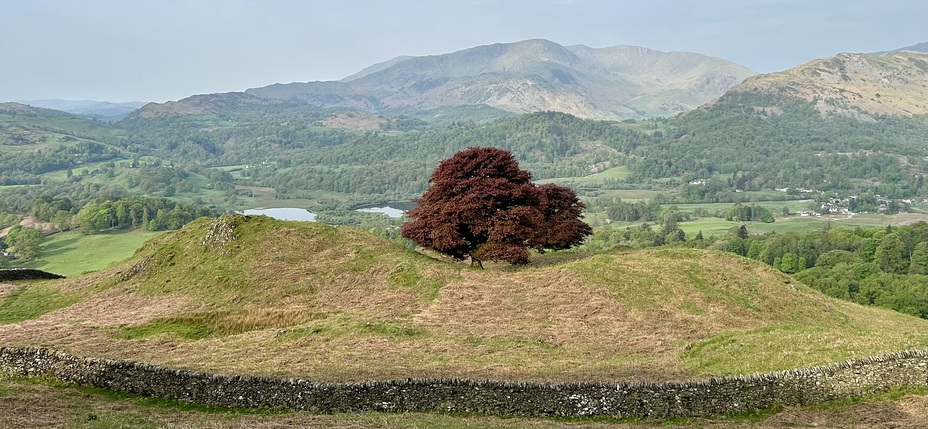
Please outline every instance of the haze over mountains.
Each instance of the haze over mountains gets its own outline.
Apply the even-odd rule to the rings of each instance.
[[[596,49],[580,45],[565,47],[549,41],[538,39],[512,43],[480,46],[448,54],[419,57],[402,57],[370,67],[339,82],[316,82],[281,84],[250,89],[245,92],[265,99],[288,100],[296,99],[315,106],[351,108],[389,114],[394,112],[414,115],[459,106],[484,106],[512,113],[554,110],[586,118],[636,118],[674,115],[689,110],[717,97],[755,72],[731,62],[694,53],[664,52],[633,46],[619,46]]]
[[[452,117],[484,119],[538,111],[559,111],[583,118],[614,119],[668,117],[697,108],[734,88],[738,91],[770,91],[773,86],[819,104],[823,110],[848,110],[848,106],[871,114],[917,114],[923,110],[924,86],[918,85],[920,72],[906,69],[923,64],[918,54],[928,51],[928,42],[871,54],[839,54],[832,58],[818,59],[782,72],[759,75],[748,69],[725,60],[688,52],[664,52],[628,45],[592,49],[583,45],[565,46],[539,39],[511,43],[487,45],[441,55],[399,57],[370,66],[339,81],[279,83],[238,93],[215,94],[188,97],[177,102],[151,103],[139,114],[144,117],[201,114],[222,110],[221,104],[272,104],[284,101],[319,108],[365,112],[374,115],[397,116],[403,115],[441,122]],[[63,111],[95,119],[120,120],[146,103],[137,102],[50,100],[19,100],[24,104]],[[864,92],[880,93],[878,97],[861,98]]]
[[[32,106],[63,111],[74,114],[87,117],[105,120],[118,120],[123,118],[130,113],[147,104],[146,102],[116,102],[85,100],[42,99],[44,100],[18,100],[17,102]]]

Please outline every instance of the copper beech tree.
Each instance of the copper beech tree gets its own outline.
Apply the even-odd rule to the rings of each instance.
[[[590,227],[581,220],[584,206],[571,189],[553,184],[538,186],[531,182],[531,173],[520,169],[518,163],[509,151],[490,147],[466,149],[441,162],[430,178],[431,187],[417,201],[420,205],[406,214],[411,220],[402,226],[401,234],[424,247],[435,250],[460,260],[470,257],[472,265],[482,266],[482,260],[502,261],[514,264],[527,264],[531,248],[539,251],[567,249],[580,243],[592,232]]]

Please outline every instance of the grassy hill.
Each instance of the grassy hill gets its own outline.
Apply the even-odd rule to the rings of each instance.
[[[46,346],[85,355],[135,359],[159,364],[229,373],[293,374],[323,380],[356,380],[419,377],[452,377],[565,381],[585,379],[666,380],[783,369],[834,362],[853,357],[928,346],[928,321],[830,299],[759,263],[721,253],[693,250],[665,249],[540,258],[530,267],[496,266],[484,271],[426,256],[360,231],[311,223],[277,221],[264,217],[223,216],[219,220],[201,219],[180,230],[151,239],[129,260],[105,271],[62,281],[4,286],[0,308],[0,343],[10,346],[27,345]]]

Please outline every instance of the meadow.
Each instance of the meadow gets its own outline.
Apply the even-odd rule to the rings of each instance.
[[[133,231],[108,231],[100,234],[86,235],[76,231],[61,232],[48,236],[40,249],[40,257],[33,261],[22,263],[14,263],[12,267],[23,268],[34,268],[70,277],[101,270],[106,268],[129,257],[148,240],[161,233],[143,230]]]

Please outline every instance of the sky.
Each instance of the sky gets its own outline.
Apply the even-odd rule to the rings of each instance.
[[[634,45],[664,51],[689,51],[726,59],[763,73],[779,71],[841,52],[869,52],[889,50],[928,41],[928,0],[605,0],[250,0],[3,0],[0,15],[0,101],[40,99],[165,102],[197,94],[236,91],[278,83],[341,79],[370,65],[403,55],[436,55],[482,45],[541,38],[567,46],[579,44],[597,48],[621,45]]]

